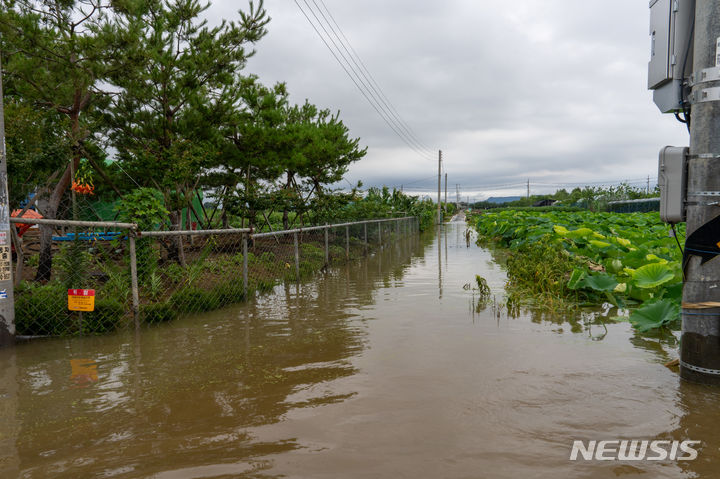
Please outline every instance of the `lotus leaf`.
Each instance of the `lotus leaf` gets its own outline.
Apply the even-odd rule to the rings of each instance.
[[[671,268],[668,265],[656,263],[651,263],[637,269],[633,274],[633,278],[637,287],[645,289],[651,289],[659,286],[672,280],[675,275]]]
[[[679,319],[679,306],[671,300],[662,300],[641,307],[631,314],[629,320],[638,331],[644,332],[664,326],[676,321]]]

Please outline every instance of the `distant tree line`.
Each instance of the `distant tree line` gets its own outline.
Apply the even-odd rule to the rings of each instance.
[[[544,200],[554,201],[556,205],[571,207],[575,206],[593,210],[603,210],[610,201],[621,201],[650,198],[657,198],[661,195],[657,186],[649,191],[645,188],[635,187],[624,182],[617,186],[604,187],[600,186],[596,187],[591,186],[577,187],[569,191],[561,188],[552,194],[540,195],[533,195],[516,200],[502,203],[483,201],[476,202],[471,205],[473,209],[487,209],[511,207],[530,207]]]

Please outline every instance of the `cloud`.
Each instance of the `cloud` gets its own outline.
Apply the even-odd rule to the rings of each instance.
[[[622,0],[599,2],[578,2],[574,0],[517,0],[512,2],[377,0],[355,1],[323,0],[390,100],[426,146],[443,150],[450,184],[464,186],[502,184],[528,180],[538,183],[594,182],[656,176],[657,153],[664,144],[682,145],[689,143],[685,126],[657,110],[645,85],[649,48],[647,3]],[[265,4],[272,18],[267,37],[257,45],[257,53],[248,66],[248,72],[256,73],[265,82],[287,81],[293,102],[308,100],[322,107],[338,110],[354,136],[369,147],[367,157],[351,167],[347,180],[354,183],[399,185],[436,174],[438,166],[410,150],[388,127],[357,90],[308,23],[293,0],[268,0]],[[217,2],[207,14],[212,18],[234,18],[237,2]],[[431,192],[437,185],[431,180],[419,185]],[[308,5],[322,6],[320,0],[307,0]]]

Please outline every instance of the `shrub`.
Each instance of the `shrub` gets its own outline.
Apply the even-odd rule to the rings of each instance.
[[[245,300],[245,293],[242,281],[234,281],[230,282],[222,283],[213,288],[210,294],[214,295],[217,299],[221,307],[230,304],[241,302]]]
[[[220,308],[220,302],[218,297],[213,293],[194,286],[187,286],[178,290],[171,295],[169,302],[178,312],[186,313],[205,312]]]
[[[276,283],[275,279],[264,279],[258,278],[254,280],[253,285],[255,290],[261,293],[266,293],[271,292],[274,288]]]
[[[272,263],[276,262],[276,257],[274,253],[272,252],[263,252],[258,258],[260,262],[265,263]],[[252,253],[248,253],[248,255],[249,261],[252,257],[253,259]]]
[[[145,322],[149,324],[153,324],[173,321],[178,316],[177,312],[169,302],[163,302],[159,303],[156,303],[141,305],[140,312],[140,318]]]
[[[82,242],[76,237],[70,244],[62,245],[59,252],[54,259],[60,280],[66,289],[79,288],[85,283],[92,260],[92,256],[87,249],[87,245]]]
[[[113,331],[117,328],[119,324],[126,312],[125,305],[116,299],[110,298],[96,299],[94,311],[83,313],[82,328],[82,333],[103,333]]]
[[[344,247],[336,245],[331,245],[329,248],[330,263],[341,263],[345,262],[346,258],[346,251]]]
[[[300,244],[300,258],[307,262],[316,263],[320,265],[324,265],[325,258],[324,249],[318,247],[312,244],[306,243]]]
[[[46,285],[24,284],[16,290],[15,307],[16,335],[57,335],[68,334],[72,328],[71,318],[67,308],[67,290],[59,283],[53,282]]]

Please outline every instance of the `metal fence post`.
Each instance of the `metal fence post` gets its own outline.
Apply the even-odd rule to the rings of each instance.
[[[130,229],[129,240],[130,268],[131,272],[132,306],[135,327],[138,331],[140,326],[139,319],[139,293],[138,280],[137,267],[136,244],[136,237],[135,239],[136,232]]]
[[[381,245],[382,245],[382,223],[380,222],[378,222],[378,244]]]
[[[400,220],[395,220],[395,223],[396,235],[399,239],[400,233]]]
[[[324,241],[325,263],[328,267],[330,263],[329,258],[329,228],[326,227],[324,230]]]
[[[243,235],[243,280],[244,298],[247,302],[248,296],[248,236],[246,232]]]
[[[295,261],[296,279],[299,283],[300,277],[300,266],[299,249],[298,234],[296,231],[294,234],[294,247]]]
[[[350,260],[350,237],[349,226],[346,226],[346,260]]]
[[[368,251],[368,244],[367,227],[367,223],[365,223],[363,224],[364,228],[364,249],[366,255]]]

